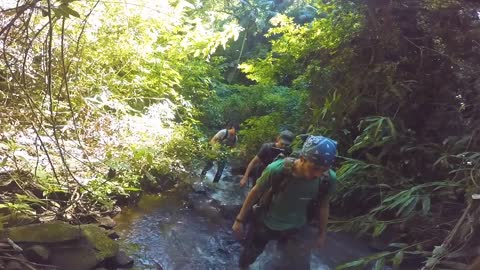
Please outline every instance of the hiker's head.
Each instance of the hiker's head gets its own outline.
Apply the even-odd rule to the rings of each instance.
[[[226,129],[231,136],[236,135],[236,133],[238,129],[238,125],[237,125],[234,123],[229,123],[226,125]]]
[[[320,176],[334,164],[336,156],[336,151],[337,145],[336,141],[326,137],[320,136],[309,136],[306,140],[300,153],[302,168],[303,173],[305,178],[316,178]]]
[[[285,131],[280,132],[277,138],[275,146],[279,148],[285,148],[291,145],[292,141],[293,141],[295,136],[294,135],[291,131],[287,130],[283,130]]]

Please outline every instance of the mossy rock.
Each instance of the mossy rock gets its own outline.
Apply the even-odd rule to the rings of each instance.
[[[39,243],[54,243],[74,240],[82,238],[82,232],[79,226],[74,226],[69,224],[63,223],[59,223],[54,223],[36,224],[16,227],[12,227],[5,230],[5,236],[11,239],[15,242],[22,243],[22,242]]]
[[[107,236],[107,231],[95,224],[79,225],[72,225],[64,223],[47,223],[43,224],[38,224],[9,228],[4,231],[4,236],[9,238],[18,243],[28,243],[45,244],[52,249],[52,262],[61,269],[78,270],[90,269],[106,259],[115,257],[119,250],[118,244]]]
[[[82,234],[89,243],[96,251],[96,257],[98,261],[103,261],[104,259],[114,257],[118,253],[119,249],[118,244],[107,236],[107,231],[94,224],[89,224],[85,225],[80,226],[82,230]]]

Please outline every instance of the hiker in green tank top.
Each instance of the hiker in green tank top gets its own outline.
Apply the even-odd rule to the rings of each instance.
[[[310,269],[310,251],[313,246],[322,247],[325,242],[329,212],[329,196],[335,191],[335,172],[330,168],[334,163],[336,155],[336,142],[328,138],[320,136],[309,136],[304,144],[299,159],[288,158],[275,161],[266,168],[254,187],[248,194],[240,211],[232,227],[233,232],[238,239],[245,237],[244,225],[255,203],[257,207],[254,216],[254,221],[250,225],[247,233],[243,251],[240,256],[239,266],[243,269],[247,269],[263,251],[267,243],[271,240],[278,240],[282,244],[281,249],[286,252],[288,260],[281,264],[286,269]],[[313,242],[306,235],[307,227],[312,209],[318,221],[318,235]]]

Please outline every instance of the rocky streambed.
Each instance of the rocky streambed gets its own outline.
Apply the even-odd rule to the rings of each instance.
[[[211,184],[211,179],[197,180],[193,185],[193,190],[186,193],[179,193],[175,191],[166,192],[159,196],[143,196],[138,205],[134,207],[125,209],[115,219],[118,224],[116,230],[120,236],[119,242],[122,249],[135,259],[134,269],[142,270],[169,269],[237,269],[237,262],[242,245],[232,237],[231,225],[248,190],[238,188],[239,176],[226,175],[218,184]],[[349,234],[339,233],[329,233],[326,248],[314,252],[311,261],[311,269],[325,270],[334,268],[341,263],[371,254],[368,243]],[[257,260],[251,269],[278,269],[278,262],[289,257],[278,251],[272,242],[267,246],[266,250]]]

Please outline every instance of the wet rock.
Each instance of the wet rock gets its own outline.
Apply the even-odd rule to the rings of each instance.
[[[122,212],[120,211],[122,211],[120,206],[116,205],[117,206],[114,206],[111,212],[111,215],[114,217],[119,214]]]
[[[119,234],[115,231],[111,230],[107,232],[107,236],[111,239],[115,240],[120,238]]]
[[[24,253],[28,260],[38,263],[47,263],[49,259],[50,255],[50,250],[44,246],[40,245],[34,245],[24,250],[26,251]]]
[[[164,269],[161,264],[156,261],[154,261],[155,266],[156,268],[154,269],[159,270],[164,270]]]
[[[192,188],[195,193],[201,193],[206,194],[207,192],[207,186],[202,182],[204,181],[198,181],[194,183],[193,182]]]
[[[117,267],[126,268],[130,268],[133,266],[134,262],[133,258],[129,257],[125,252],[121,251],[119,252],[118,252],[114,259],[114,262]]]
[[[98,225],[107,229],[111,229],[115,227],[116,226],[116,222],[110,217],[108,216],[104,216],[106,217],[95,217],[96,221],[100,224]]]
[[[216,222],[222,218],[220,207],[220,203],[217,201],[206,196],[206,194],[193,193],[188,195],[188,207],[192,209],[201,215],[209,218]]]
[[[213,221],[216,222],[221,220],[222,216],[220,213],[220,209],[216,208],[213,206],[206,204],[202,204],[198,205],[193,209],[201,215],[207,217]]]

